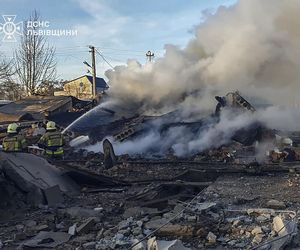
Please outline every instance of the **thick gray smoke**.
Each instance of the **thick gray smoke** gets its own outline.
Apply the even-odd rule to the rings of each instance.
[[[219,95],[238,89],[243,94],[264,99],[270,103],[284,105],[300,105],[298,94],[300,87],[300,34],[299,30],[300,22],[300,0],[241,0],[234,6],[229,8],[221,7],[216,14],[207,17],[206,21],[196,29],[195,37],[183,50],[171,45],[165,45],[166,52],[164,57],[151,64],[142,65],[137,61],[129,60],[127,66],[120,66],[106,72],[111,88],[109,94],[123,104],[132,105],[139,104],[140,111],[153,112],[163,112],[177,108],[180,104],[187,110],[196,108],[209,111],[215,104],[212,96]]]
[[[267,126],[275,129],[300,130],[300,114],[296,108],[300,106],[299,90],[300,68],[300,0],[240,0],[236,5],[228,8],[222,7],[213,15],[207,16],[206,21],[198,26],[195,32],[195,36],[183,50],[170,44],[165,46],[166,53],[163,58],[157,59],[155,63],[143,65],[134,60],[129,60],[126,66],[120,66],[106,72],[111,87],[109,93],[110,97],[120,104],[146,114],[158,114],[177,109],[181,110],[182,120],[186,120],[189,116],[196,118],[195,114],[202,115],[213,112],[216,102],[213,96],[222,95],[237,90],[254,100],[262,100],[273,106],[260,110],[253,115],[245,114],[233,115],[229,112],[223,112],[219,123],[209,126],[195,135],[183,127],[177,127],[169,130],[167,135],[162,138],[155,129],[146,135],[127,142],[115,144],[117,153],[144,153],[158,145],[162,152],[170,147],[180,156],[204,150],[211,147],[217,147],[228,142],[235,131],[254,121],[260,121]]]
[[[221,114],[219,122],[214,122],[214,119],[210,120],[203,124],[198,126],[198,130],[196,132],[188,126],[177,126],[169,128],[164,132],[159,131],[162,124],[152,124],[152,129],[148,132],[134,139],[123,142],[115,142],[112,138],[108,138],[113,142],[115,151],[118,154],[128,154],[132,155],[139,154],[145,154],[151,156],[153,153],[158,155],[168,153],[170,148],[176,156],[186,156],[212,148],[217,148],[224,144],[228,143],[233,135],[237,130],[250,124],[255,121],[255,117],[249,113],[234,113],[230,110],[225,109]],[[87,147],[88,150],[93,151],[99,151],[101,148],[101,143],[97,143],[99,144]]]

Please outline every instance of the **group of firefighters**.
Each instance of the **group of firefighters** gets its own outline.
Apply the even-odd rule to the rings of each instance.
[[[46,125],[46,131],[41,137],[38,142],[38,146],[43,149],[47,157],[55,158],[59,158],[63,157],[64,153],[64,149],[65,141],[63,136],[61,132],[57,130],[55,122],[49,120]],[[22,152],[26,151],[28,144],[24,136],[19,133],[20,131],[18,125],[15,123],[13,123],[8,126],[7,131],[7,136],[3,139],[2,144],[2,151],[7,152]]]

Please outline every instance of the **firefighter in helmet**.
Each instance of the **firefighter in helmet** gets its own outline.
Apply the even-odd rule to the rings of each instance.
[[[21,152],[25,150],[27,146],[27,143],[25,139],[22,135],[19,134],[19,128],[17,124],[15,123],[11,123],[7,128],[7,136],[3,139],[2,143],[2,147],[4,152]]]
[[[38,146],[44,149],[45,149],[45,153],[48,157],[55,158],[62,158],[64,154],[64,150],[63,147],[65,143],[64,138],[61,132],[57,131],[55,122],[51,121],[48,121],[46,125],[46,132],[40,139],[38,143]]]

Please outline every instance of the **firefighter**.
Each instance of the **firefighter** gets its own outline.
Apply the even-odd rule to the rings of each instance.
[[[20,135],[19,134],[19,129],[17,124],[16,123],[12,123],[11,125],[10,123],[7,129],[7,133],[8,135],[3,139],[2,146],[4,152],[20,152],[25,151],[26,147],[27,147],[27,143],[24,137]]]
[[[64,154],[64,150],[63,147],[65,143],[63,135],[58,131],[57,131],[55,122],[51,121],[48,121],[46,125],[46,132],[40,139],[38,143],[38,146],[46,150],[45,151],[46,156],[53,158],[62,158]]]

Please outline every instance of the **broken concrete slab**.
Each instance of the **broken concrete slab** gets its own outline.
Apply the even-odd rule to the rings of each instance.
[[[82,219],[92,217],[98,217],[102,215],[102,211],[100,211],[92,209],[80,207],[69,207],[71,208],[64,209],[60,209],[59,212],[60,213],[69,215],[71,218],[75,218]]]
[[[192,208],[200,212],[201,211],[206,211],[215,207],[216,207],[217,203],[213,202],[206,202],[202,203],[198,203]]]
[[[274,216],[273,223],[273,229],[279,236],[283,236],[288,234],[287,230],[283,221],[281,217],[277,216],[275,218]]]
[[[141,207],[132,207],[128,208],[124,211],[123,216],[123,218],[128,219],[126,218],[133,217],[137,217],[142,214],[142,210]]]
[[[34,193],[28,198],[33,198],[39,201],[44,200],[41,196],[40,190],[46,190],[55,186],[59,186],[60,190],[68,194],[79,194],[79,188],[76,183],[66,176],[56,167],[52,165],[42,158],[31,154],[23,153],[8,153],[0,152],[0,156],[1,160],[0,163],[6,175],[11,180],[23,191],[27,193]]]
[[[269,249],[276,250],[281,250],[285,249],[285,246],[287,246],[291,240],[297,233],[297,223],[294,221],[288,221],[286,224],[280,216],[275,216],[277,217],[274,217],[272,225],[273,227],[273,231],[277,233],[278,235],[278,240],[270,242],[270,244],[268,244],[271,248]]]
[[[25,240],[27,237],[27,235],[23,232],[16,232],[18,233],[14,233],[13,238],[15,241]]]
[[[170,236],[175,237],[185,237],[204,236],[204,238],[207,234],[208,233],[204,230],[200,228],[199,230],[196,230],[194,226],[187,225],[173,224],[169,224],[161,228],[157,231],[157,235],[164,237]]]
[[[270,214],[262,214],[255,218],[255,220],[259,223],[263,223],[269,221],[271,216]]]
[[[209,232],[206,238],[207,239],[209,244],[216,244],[217,237],[214,233],[210,232]]]
[[[159,218],[161,219],[150,220],[149,222],[145,223],[145,228],[148,229],[156,229],[168,222],[168,220],[164,218]]]
[[[118,225],[118,229],[120,230],[128,228],[133,222],[133,218],[132,217],[128,217],[130,218],[127,218],[127,220],[120,221]]]
[[[67,164],[63,161],[55,164],[57,165],[65,170],[65,175],[66,175],[72,178],[77,183],[81,185],[97,186],[101,185],[102,187],[104,186],[108,187],[118,185],[127,185],[128,183],[106,175],[98,173],[96,175],[96,173],[85,168],[81,168],[77,166]]]
[[[36,248],[55,248],[61,244],[66,242],[70,240],[71,235],[67,234],[69,233],[59,232],[50,232],[40,231],[39,234],[23,243],[24,246]]]
[[[252,241],[252,244],[256,245],[261,243],[263,239],[263,236],[265,235],[261,234],[256,234]]]
[[[62,204],[64,200],[62,193],[58,185],[55,185],[55,186],[48,188],[44,189],[44,194],[48,205],[50,206],[54,206],[58,204]]]
[[[285,203],[284,202],[273,199],[271,200],[269,200],[266,204],[267,207],[273,209],[285,209],[286,207]]]
[[[68,230],[68,234],[72,235],[73,237],[76,233],[77,223],[73,224],[75,225],[70,226]]]
[[[251,232],[252,235],[262,234],[263,233],[262,228],[257,226],[257,227],[254,228]]]
[[[146,246],[145,242],[139,242],[139,240],[135,239],[132,241],[133,246],[134,244],[135,246],[131,249],[134,250],[146,250]],[[135,245],[136,244],[138,245]]]
[[[44,224],[43,225],[39,225],[32,228],[33,230],[38,232],[43,231],[45,231],[49,229],[49,226]]]
[[[34,220],[28,220],[24,222],[25,226],[28,227],[33,227],[37,225],[37,222]]]
[[[92,218],[88,218],[84,223],[79,226],[76,230],[77,233],[80,234],[88,233],[90,230],[95,224],[96,223],[95,218],[91,217]]]
[[[93,242],[89,242],[85,243],[82,245],[84,249],[95,249],[96,243],[97,242],[91,241]]]
[[[152,238],[148,240],[147,245],[147,249],[152,250],[152,249],[155,250],[191,250],[191,248],[188,248],[184,246],[181,240],[165,241],[167,240],[157,240]]]

